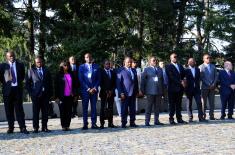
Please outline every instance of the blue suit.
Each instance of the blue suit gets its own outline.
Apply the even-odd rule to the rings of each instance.
[[[117,83],[118,95],[124,94],[126,98],[122,101],[121,108],[121,114],[122,126],[125,126],[127,123],[128,108],[129,106],[130,120],[130,124],[134,124],[135,122],[135,109],[136,96],[138,92],[138,84],[137,73],[135,69],[131,69],[133,75],[131,74],[126,67],[124,67],[120,69],[117,75]],[[133,76],[133,79],[132,77]]]
[[[222,107],[221,110],[221,117],[225,117],[226,116],[225,111],[228,104],[228,116],[232,116],[233,115],[234,101],[234,97],[235,91],[231,88],[230,87],[231,84],[235,84],[235,73],[232,71],[230,71],[230,73],[231,75],[228,74],[226,70],[220,70],[218,79],[219,77],[220,87],[220,95]]]
[[[83,118],[84,126],[87,126],[88,124],[88,105],[90,100],[91,108],[91,117],[92,125],[95,125],[97,120],[96,106],[97,100],[98,88],[100,84],[100,70],[98,65],[93,63],[90,71],[89,68],[87,64],[81,64],[79,68],[79,73],[78,75],[81,86],[81,92],[83,111]],[[91,88],[96,88],[97,92],[94,94],[93,95],[88,92],[88,89],[93,89]],[[91,77],[89,79],[89,73],[91,73]]]

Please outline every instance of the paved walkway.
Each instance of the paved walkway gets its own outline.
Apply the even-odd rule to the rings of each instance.
[[[26,154],[30,155],[65,154],[75,154],[73,155],[82,154],[87,155],[91,154],[112,155],[121,155],[126,154],[130,155],[135,154],[141,155],[156,154],[214,154],[212,155],[221,154],[235,154],[235,121],[226,120],[222,121],[218,120],[205,123],[199,123],[197,120],[193,123],[186,125],[182,125],[170,126],[168,123],[168,114],[161,114],[160,117],[161,121],[167,125],[161,126],[155,126],[147,127],[143,126],[144,122],[144,115],[137,115],[137,122],[140,126],[137,128],[131,128],[123,129],[119,128],[115,129],[93,130],[81,131],[82,123],[82,119],[73,118],[71,127],[72,131],[64,132],[60,130],[60,123],[59,119],[53,119],[49,120],[49,129],[54,130],[50,133],[43,133],[35,134],[31,133],[27,135],[16,133],[20,130],[17,128],[15,133],[10,135],[6,134],[6,122],[0,122],[0,154],[15,155],[21,155]],[[120,125],[120,118],[115,116],[114,120],[116,125]],[[28,130],[32,130],[32,126],[31,121],[27,121]],[[219,113],[217,112],[215,117],[219,118]],[[187,116],[184,114],[184,119],[187,120]]]

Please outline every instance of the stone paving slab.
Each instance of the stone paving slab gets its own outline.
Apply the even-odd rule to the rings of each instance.
[[[198,155],[205,154],[222,155],[226,154],[231,155],[235,154],[235,120],[223,120],[210,121],[207,123],[200,123],[196,120],[192,123],[185,125],[178,125],[172,126],[168,124],[168,114],[161,114],[160,117],[161,121],[167,125],[161,126],[144,127],[144,115],[138,115],[136,123],[140,125],[138,128],[130,128],[124,129],[120,128],[112,129],[106,128],[103,130],[91,130],[83,131],[81,130],[82,124],[82,118],[73,118],[71,126],[72,131],[67,132],[61,131],[60,123],[60,119],[49,119],[49,129],[54,130],[50,133],[43,133],[35,134],[31,133],[28,135],[20,134],[18,128],[16,128],[16,133],[9,135],[5,133],[7,128],[6,122],[0,122],[0,155],[4,154],[9,155],[54,155],[58,154],[73,155],[81,154],[88,155],[98,154],[105,155],[133,155],[172,154],[187,154]],[[120,118],[115,115],[114,120],[115,124],[120,126]],[[28,130],[32,130],[32,121],[27,121]],[[183,116],[186,121],[188,118],[184,112]],[[216,117],[219,118],[219,112],[216,112]]]

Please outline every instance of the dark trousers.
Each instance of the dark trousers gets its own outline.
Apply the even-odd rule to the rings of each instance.
[[[72,109],[73,101],[73,97],[71,96],[64,96],[61,102],[63,103],[59,104],[60,114],[60,119],[62,128],[66,128],[70,126],[71,121]]]
[[[97,121],[97,114],[96,110],[97,98],[97,96],[98,98],[97,93],[93,94],[94,95],[89,94],[85,89],[83,93],[82,91],[82,99],[83,115],[83,120],[84,126],[87,126],[88,124],[88,109],[89,103],[90,101],[91,109],[91,117],[92,125],[95,125]]]
[[[23,106],[22,93],[23,90],[19,90],[19,88],[17,87],[11,87],[11,91],[9,95],[10,96],[3,96],[5,109],[7,121],[8,121],[8,127],[12,129],[14,128],[14,124],[15,118],[14,114],[16,113],[16,118],[18,122],[20,128],[25,128],[25,121],[24,117],[25,117]]]
[[[41,118],[42,128],[47,128],[48,118],[49,102],[48,96],[47,98],[45,94],[43,94],[39,97],[32,97],[33,109],[33,128],[38,129],[39,127],[39,116],[41,110]]]
[[[122,101],[121,106],[121,119],[122,125],[126,125],[127,123],[128,109],[129,107],[130,123],[130,124],[134,124],[135,122],[136,110],[135,105],[136,107],[135,101],[136,103],[136,96],[126,96],[125,100]]]
[[[221,110],[221,116],[223,117],[227,116],[226,115],[225,111],[227,107],[228,105],[228,116],[232,116],[233,115],[234,101],[234,92],[233,92],[229,94],[220,94],[221,102],[222,105]]]
[[[215,106],[214,102],[215,96],[215,90],[206,89],[202,89],[201,91],[202,95],[202,105],[203,113],[203,117],[206,118],[207,102],[207,98],[209,101],[209,107],[210,105],[209,115],[210,117],[214,117],[214,112]]]
[[[146,103],[145,112],[145,122],[147,125],[150,121],[151,117],[152,108],[153,106],[154,118],[154,124],[158,123],[159,122],[159,118],[160,108],[162,97],[161,95],[145,95],[147,96],[147,100],[148,102]]]
[[[168,92],[169,104],[169,118],[170,120],[174,120],[174,115],[176,112],[176,115],[177,121],[182,120],[181,109],[183,92],[179,91],[181,92]]]
[[[100,124],[103,125],[105,124],[105,108],[107,107],[109,112],[111,113],[109,117],[106,119],[108,119],[108,123],[111,124],[113,124],[113,111],[114,97],[110,97],[106,99],[106,97],[101,97],[101,102],[100,117]]]
[[[78,101],[76,100],[75,102],[74,99],[73,97],[72,108],[72,115],[75,115],[73,116],[78,115],[77,112]]]
[[[198,118],[201,119],[203,118],[202,105],[201,98],[201,94],[196,92],[191,93],[193,94],[188,94],[187,97],[188,98],[187,109],[188,115],[190,119],[193,119],[192,106],[193,98],[194,98],[197,105],[198,111]]]

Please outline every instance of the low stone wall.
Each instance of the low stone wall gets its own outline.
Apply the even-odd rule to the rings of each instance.
[[[23,107],[24,107],[25,114],[25,118],[28,119],[32,119],[32,103],[30,102],[25,102]],[[146,98],[141,98],[143,99],[138,99],[138,111],[143,111],[145,108],[145,103],[147,102]],[[6,121],[5,111],[4,106],[3,104],[0,104],[0,121]],[[221,107],[220,96],[218,95],[216,95],[215,100],[215,107],[216,109],[220,109]],[[188,102],[186,97],[183,97],[182,106],[182,110],[184,111],[186,110],[186,106],[187,102]],[[79,101],[78,106],[78,115],[81,116],[82,116],[82,105],[81,101]],[[54,108],[54,112],[59,116],[59,109],[57,104],[53,103]],[[167,109],[168,105],[161,104],[161,111],[165,111]],[[100,107],[100,101],[98,101],[97,106],[97,112],[99,115]],[[114,114],[117,114],[116,105],[114,105]],[[196,104],[193,104],[193,108],[194,110],[197,109]],[[209,105],[208,106],[209,108]],[[90,110],[89,111],[90,113]]]

